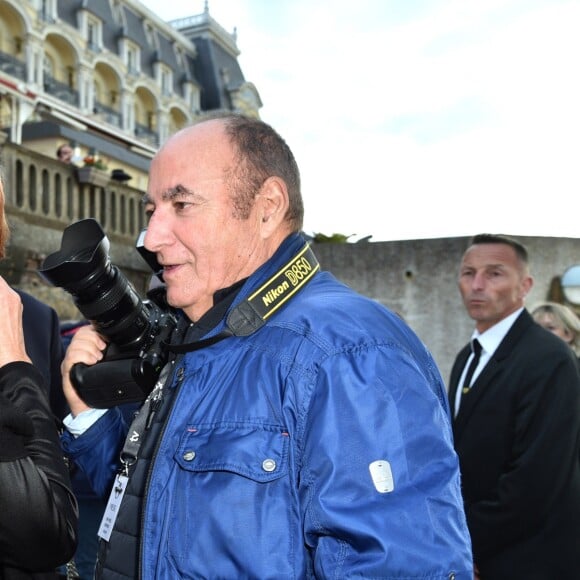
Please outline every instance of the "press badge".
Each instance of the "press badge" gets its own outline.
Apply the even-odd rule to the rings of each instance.
[[[118,510],[125,492],[128,481],[128,477],[122,474],[118,474],[115,479],[115,483],[112,490],[98,531],[98,536],[104,540],[109,541],[112,530],[118,514]]]
[[[394,482],[391,467],[389,462],[385,460],[377,460],[369,463],[369,468],[372,480],[376,490],[380,493],[386,493],[394,491]]]

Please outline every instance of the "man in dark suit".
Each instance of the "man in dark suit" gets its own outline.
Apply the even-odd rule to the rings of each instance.
[[[516,241],[504,236],[481,234],[473,238],[463,257],[459,277],[459,287],[466,310],[476,324],[472,339],[479,341],[479,361],[471,379],[464,380],[475,356],[470,343],[459,352],[451,372],[449,394],[451,408],[454,412],[453,431],[462,474],[462,487],[468,524],[472,538],[475,565],[481,580],[577,580],[580,576],[580,377],[572,352],[563,341],[534,322],[523,303],[532,285],[526,248]]]

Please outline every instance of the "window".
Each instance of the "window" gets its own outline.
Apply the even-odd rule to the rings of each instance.
[[[134,45],[127,43],[126,47],[125,56],[125,61],[129,74],[136,75],[140,73],[140,69],[139,54],[140,56],[139,48]]]
[[[194,114],[198,114],[200,110],[200,95],[199,90],[194,84],[190,82],[186,82],[184,85],[185,99],[188,103],[190,111],[194,113]]]
[[[80,13],[80,28],[84,33],[88,48],[94,52],[100,52],[102,48],[102,21],[84,9]]]
[[[89,19],[87,22],[87,43],[90,49],[94,51],[100,51],[102,47],[101,23]]]
[[[172,71],[164,67],[161,67],[160,72],[160,81],[161,91],[164,96],[168,96],[172,94]]]
[[[96,43],[96,34],[95,27],[94,23],[93,23],[89,21],[87,25],[87,40],[90,46],[91,45],[95,45]]]
[[[145,26],[145,31],[147,39],[149,46],[154,47],[152,48],[157,48],[157,41],[155,33],[152,25],[148,23]]]
[[[52,60],[49,56],[45,54],[43,58],[43,72],[45,80],[45,83],[50,80],[54,79],[55,74],[54,69],[54,64]]]
[[[39,17],[44,21],[50,23],[56,22],[56,0],[37,0],[37,5]]]

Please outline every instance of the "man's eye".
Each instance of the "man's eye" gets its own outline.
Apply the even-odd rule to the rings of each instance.
[[[178,211],[182,211],[186,209],[192,205],[190,202],[180,201],[175,201],[174,204],[174,208]]]

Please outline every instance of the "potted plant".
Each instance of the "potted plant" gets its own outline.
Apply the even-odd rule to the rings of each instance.
[[[79,183],[87,183],[102,187],[106,186],[110,180],[110,176],[107,170],[107,164],[96,154],[94,155],[87,155],[83,160],[84,166],[77,168],[77,178]]]

